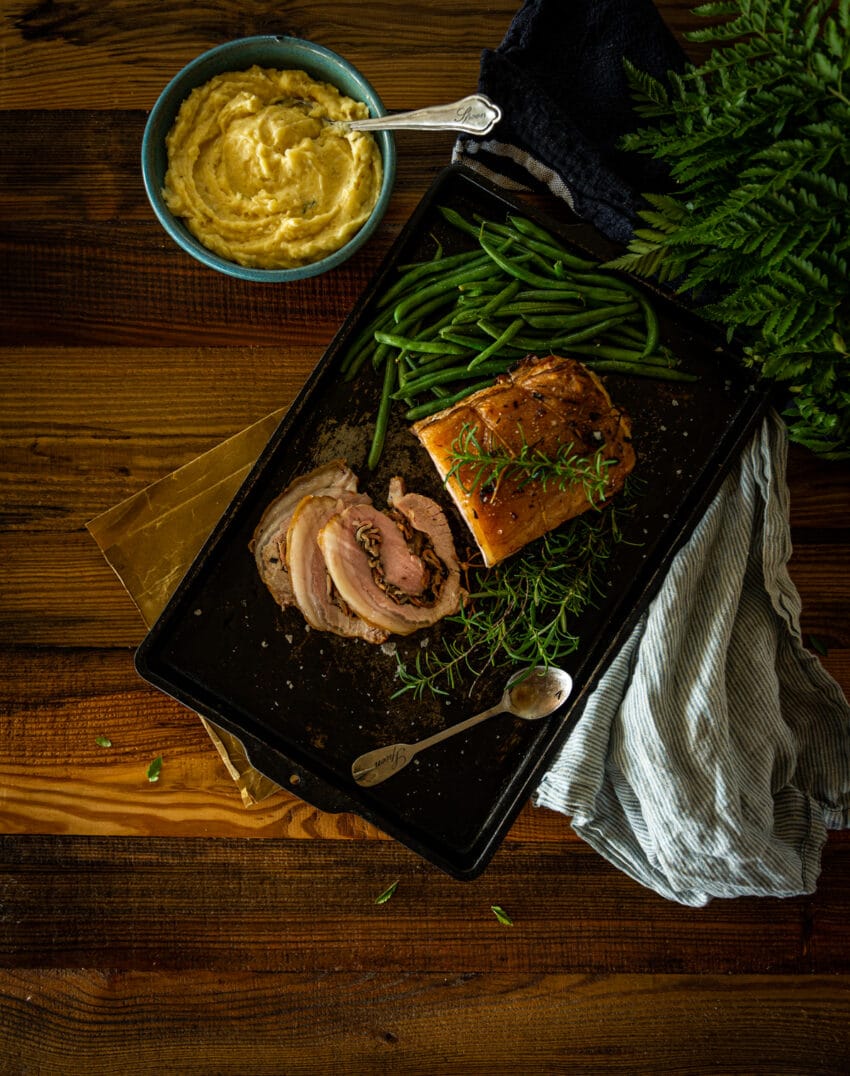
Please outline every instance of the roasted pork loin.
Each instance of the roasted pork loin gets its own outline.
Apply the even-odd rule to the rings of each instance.
[[[357,492],[358,478],[342,459],[336,459],[296,479],[267,506],[256,528],[250,545],[260,576],[276,601],[283,607],[294,604],[295,600],[286,559],[286,536],[294,512],[302,498],[311,495],[336,497]]]
[[[296,606],[312,628],[375,643],[384,642],[390,634],[406,635],[433,624],[460,607],[460,570],[450,529],[441,508],[427,497],[406,491],[401,477],[391,479],[386,511],[377,510],[366,495],[357,491],[357,476],[339,459],[296,479],[265,511],[250,543],[257,568],[271,594],[281,607]]]
[[[601,380],[579,361],[550,355],[543,358],[529,356],[491,387],[478,391],[455,405],[414,424],[414,432],[430,456],[477,543],[487,566],[492,566],[550,530],[593,507],[599,507],[620,491],[635,462],[629,416],[614,404]],[[507,468],[495,484],[485,481],[476,463],[457,464],[458,447],[470,444],[469,431],[480,451],[515,458],[523,452],[555,458],[564,445],[578,457],[592,461],[604,476],[604,488],[589,495],[587,485],[578,481],[564,485],[556,481],[529,481],[526,474]]]
[[[318,540],[330,576],[344,603],[366,623],[394,634],[406,635],[432,624],[458,610],[460,601],[460,571],[449,526],[443,512],[435,502],[421,495],[406,493],[401,479],[396,477],[391,482],[388,500],[389,512],[380,512],[372,505],[356,504],[332,516],[319,533]]]
[[[286,561],[295,603],[312,628],[350,637],[360,637],[374,643],[384,642],[388,636],[387,631],[377,628],[354,613],[341,597],[329,574],[318,540],[318,535],[331,518],[359,503],[369,507],[358,494],[348,493],[340,496],[323,496],[311,495],[303,498],[295,508],[286,536]]]

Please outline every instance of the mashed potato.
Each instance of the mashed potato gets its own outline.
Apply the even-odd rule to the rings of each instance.
[[[382,160],[375,138],[364,132],[348,132],[326,121],[368,117],[367,106],[344,96],[332,85],[315,81],[303,71],[266,69],[255,66],[246,71],[222,74],[194,90],[184,102],[166,141],[169,162],[162,193],[170,210],[183,219],[194,236],[212,251],[243,266],[269,269],[290,268],[313,263],[343,246],[367,220],[378,199],[382,180]]]

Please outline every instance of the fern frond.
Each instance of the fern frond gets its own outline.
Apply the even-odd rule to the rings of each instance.
[[[850,357],[845,342],[850,332],[850,0],[710,0],[694,10],[711,24],[687,34],[689,39],[715,45],[704,63],[670,76],[667,86],[645,79],[633,66],[628,75],[645,124],[626,138],[623,147],[665,163],[676,186],[675,195],[656,202],[648,198],[629,249],[612,264],[669,283],[705,304],[704,311],[732,331],[743,331],[751,340],[746,360],[765,376],[793,386],[794,403],[788,412],[792,438],[832,456],[850,450]]]

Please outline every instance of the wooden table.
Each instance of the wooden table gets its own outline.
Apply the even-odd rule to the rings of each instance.
[[[2,249],[0,616],[0,849],[0,1068],[4,1072],[357,1073],[380,1072],[840,1072],[850,1060],[850,835],[831,834],[816,895],[804,898],[716,901],[701,911],[680,907],[639,886],[586,846],[557,814],[527,807],[485,874],[473,883],[456,883],[353,816],[322,815],[285,791],[247,809],[196,716],[139,680],[132,662],[145,625],[85,527],[93,517],[292,399],[450,150],[452,135],[400,136],[398,184],[383,228],[361,253],[334,274],[283,287],[242,284],[199,267],[177,250],[154,219],[142,189],[138,156],[146,114],[165,82],[198,52],[230,38],[272,30],[310,38],[343,53],[368,74],[389,110],[454,99],[475,87],[481,48],[498,45],[518,4],[425,0],[419,4],[339,2],[166,4],[6,1],[0,64]],[[825,667],[850,690],[850,469],[791,451],[793,577],[804,597],[803,629],[828,646]],[[658,3],[677,34],[693,22],[683,3]],[[148,762],[165,757],[160,782],[146,780]],[[397,894],[382,906],[374,898],[398,878]],[[492,903],[511,913],[512,928],[496,922]]]

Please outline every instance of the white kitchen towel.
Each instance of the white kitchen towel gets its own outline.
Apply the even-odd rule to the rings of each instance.
[[[690,539],[676,557],[658,594],[590,697],[580,721],[537,791],[535,803],[570,815],[574,830],[600,853],[640,883],[679,903],[700,907],[715,897],[800,895],[815,890],[827,830],[850,825],[850,709],[838,685],[801,643],[800,598],[786,568],[791,552],[786,475],[787,436],[780,418],[771,413],[740,458]]]

